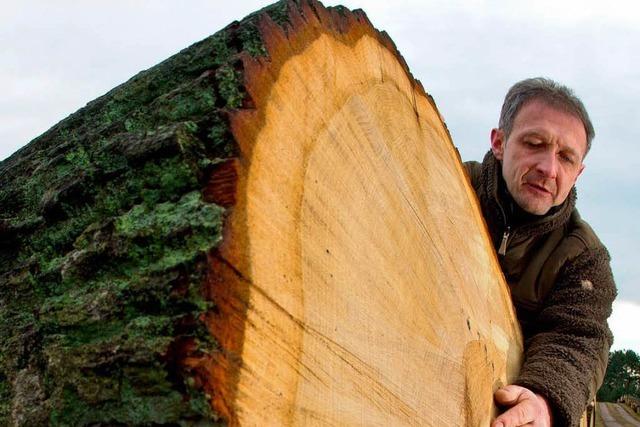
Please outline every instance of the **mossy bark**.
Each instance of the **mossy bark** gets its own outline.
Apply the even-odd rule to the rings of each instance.
[[[203,314],[215,309],[215,303],[202,297],[201,287],[206,270],[206,255],[220,244],[226,207],[205,201],[201,193],[207,179],[216,168],[235,156],[236,148],[227,124],[227,113],[250,102],[245,95],[240,52],[260,57],[266,54],[257,26],[260,13],[267,13],[278,25],[285,25],[287,3],[280,2],[233,24],[135,77],[73,114],[0,164],[0,425],[213,425],[226,423],[210,407],[209,400],[195,376],[179,362],[184,347],[193,352],[217,352],[219,347],[202,322]]]

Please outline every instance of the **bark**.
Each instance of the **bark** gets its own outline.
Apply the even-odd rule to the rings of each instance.
[[[474,424],[487,420],[493,410],[491,392],[517,371],[521,345],[508,295],[454,147],[431,98],[413,78],[389,37],[373,28],[362,12],[306,1],[278,2],[228,27],[140,74],[79,110],[3,162],[0,171],[0,425],[232,425],[321,423]],[[493,307],[477,307],[469,291],[492,299]],[[421,188],[423,180],[441,183]],[[456,234],[453,249],[448,234]]]
[[[200,318],[214,306],[203,298],[201,290],[207,252],[219,244],[226,203],[208,203],[199,196],[210,173],[237,151],[228,127],[228,112],[243,105],[244,96],[239,52],[260,56],[266,55],[257,27],[258,14],[231,25],[135,77],[79,110],[0,164],[0,404],[0,424],[22,425],[153,424],[216,424],[220,421],[194,373],[180,366],[181,353],[188,342],[191,353],[216,351],[217,345]],[[286,5],[280,2],[262,11],[282,24]]]

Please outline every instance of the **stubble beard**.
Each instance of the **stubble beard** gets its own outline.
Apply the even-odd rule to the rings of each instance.
[[[545,196],[541,194],[539,195],[535,194],[533,189],[527,189],[524,179],[520,186],[520,188],[512,189],[507,184],[507,188],[512,197],[519,207],[530,214],[542,216],[549,212],[553,205],[553,199],[549,195],[549,199]]]

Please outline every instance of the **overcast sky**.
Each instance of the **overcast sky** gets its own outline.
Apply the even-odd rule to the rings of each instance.
[[[640,317],[640,264],[637,260],[640,237],[640,162],[638,155],[640,142],[640,55],[640,16],[634,2],[542,1],[531,2],[430,0],[348,0],[323,2],[327,5],[341,4],[365,10],[374,26],[389,33],[415,76],[435,100],[464,159],[481,159],[489,146],[489,131],[496,125],[502,98],[512,83],[527,77],[546,75],[572,87],[588,106],[597,136],[586,162],[587,166],[578,183],[578,208],[609,248],[619,294],[610,323],[615,335],[614,349],[631,348],[640,353],[640,334],[633,328]],[[3,3],[0,24],[0,161],[71,113],[137,73],[271,2],[254,0],[226,1],[218,0],[179,2],[164,0],[101,0],[86,2],[71,0],[44,1],[26,0]]]

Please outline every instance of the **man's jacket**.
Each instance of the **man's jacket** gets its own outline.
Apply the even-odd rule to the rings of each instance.
[[[515,383],[545,396],[553,409],[554,426],[577,426],[582,412],[601,384],[605,373],[612,336],[607,323],[616,290],[609,262],[609,254],[588,224],[581,219],[575,207],[576,194],[575,187],[563,204],[540,216],[529,214],[520,209],[507,192],[498,161],[490,151],[481,163],[468,161],[465,166],[478,198],[505,277],[508,283],[525,342],[525,359],[520,375]]]

